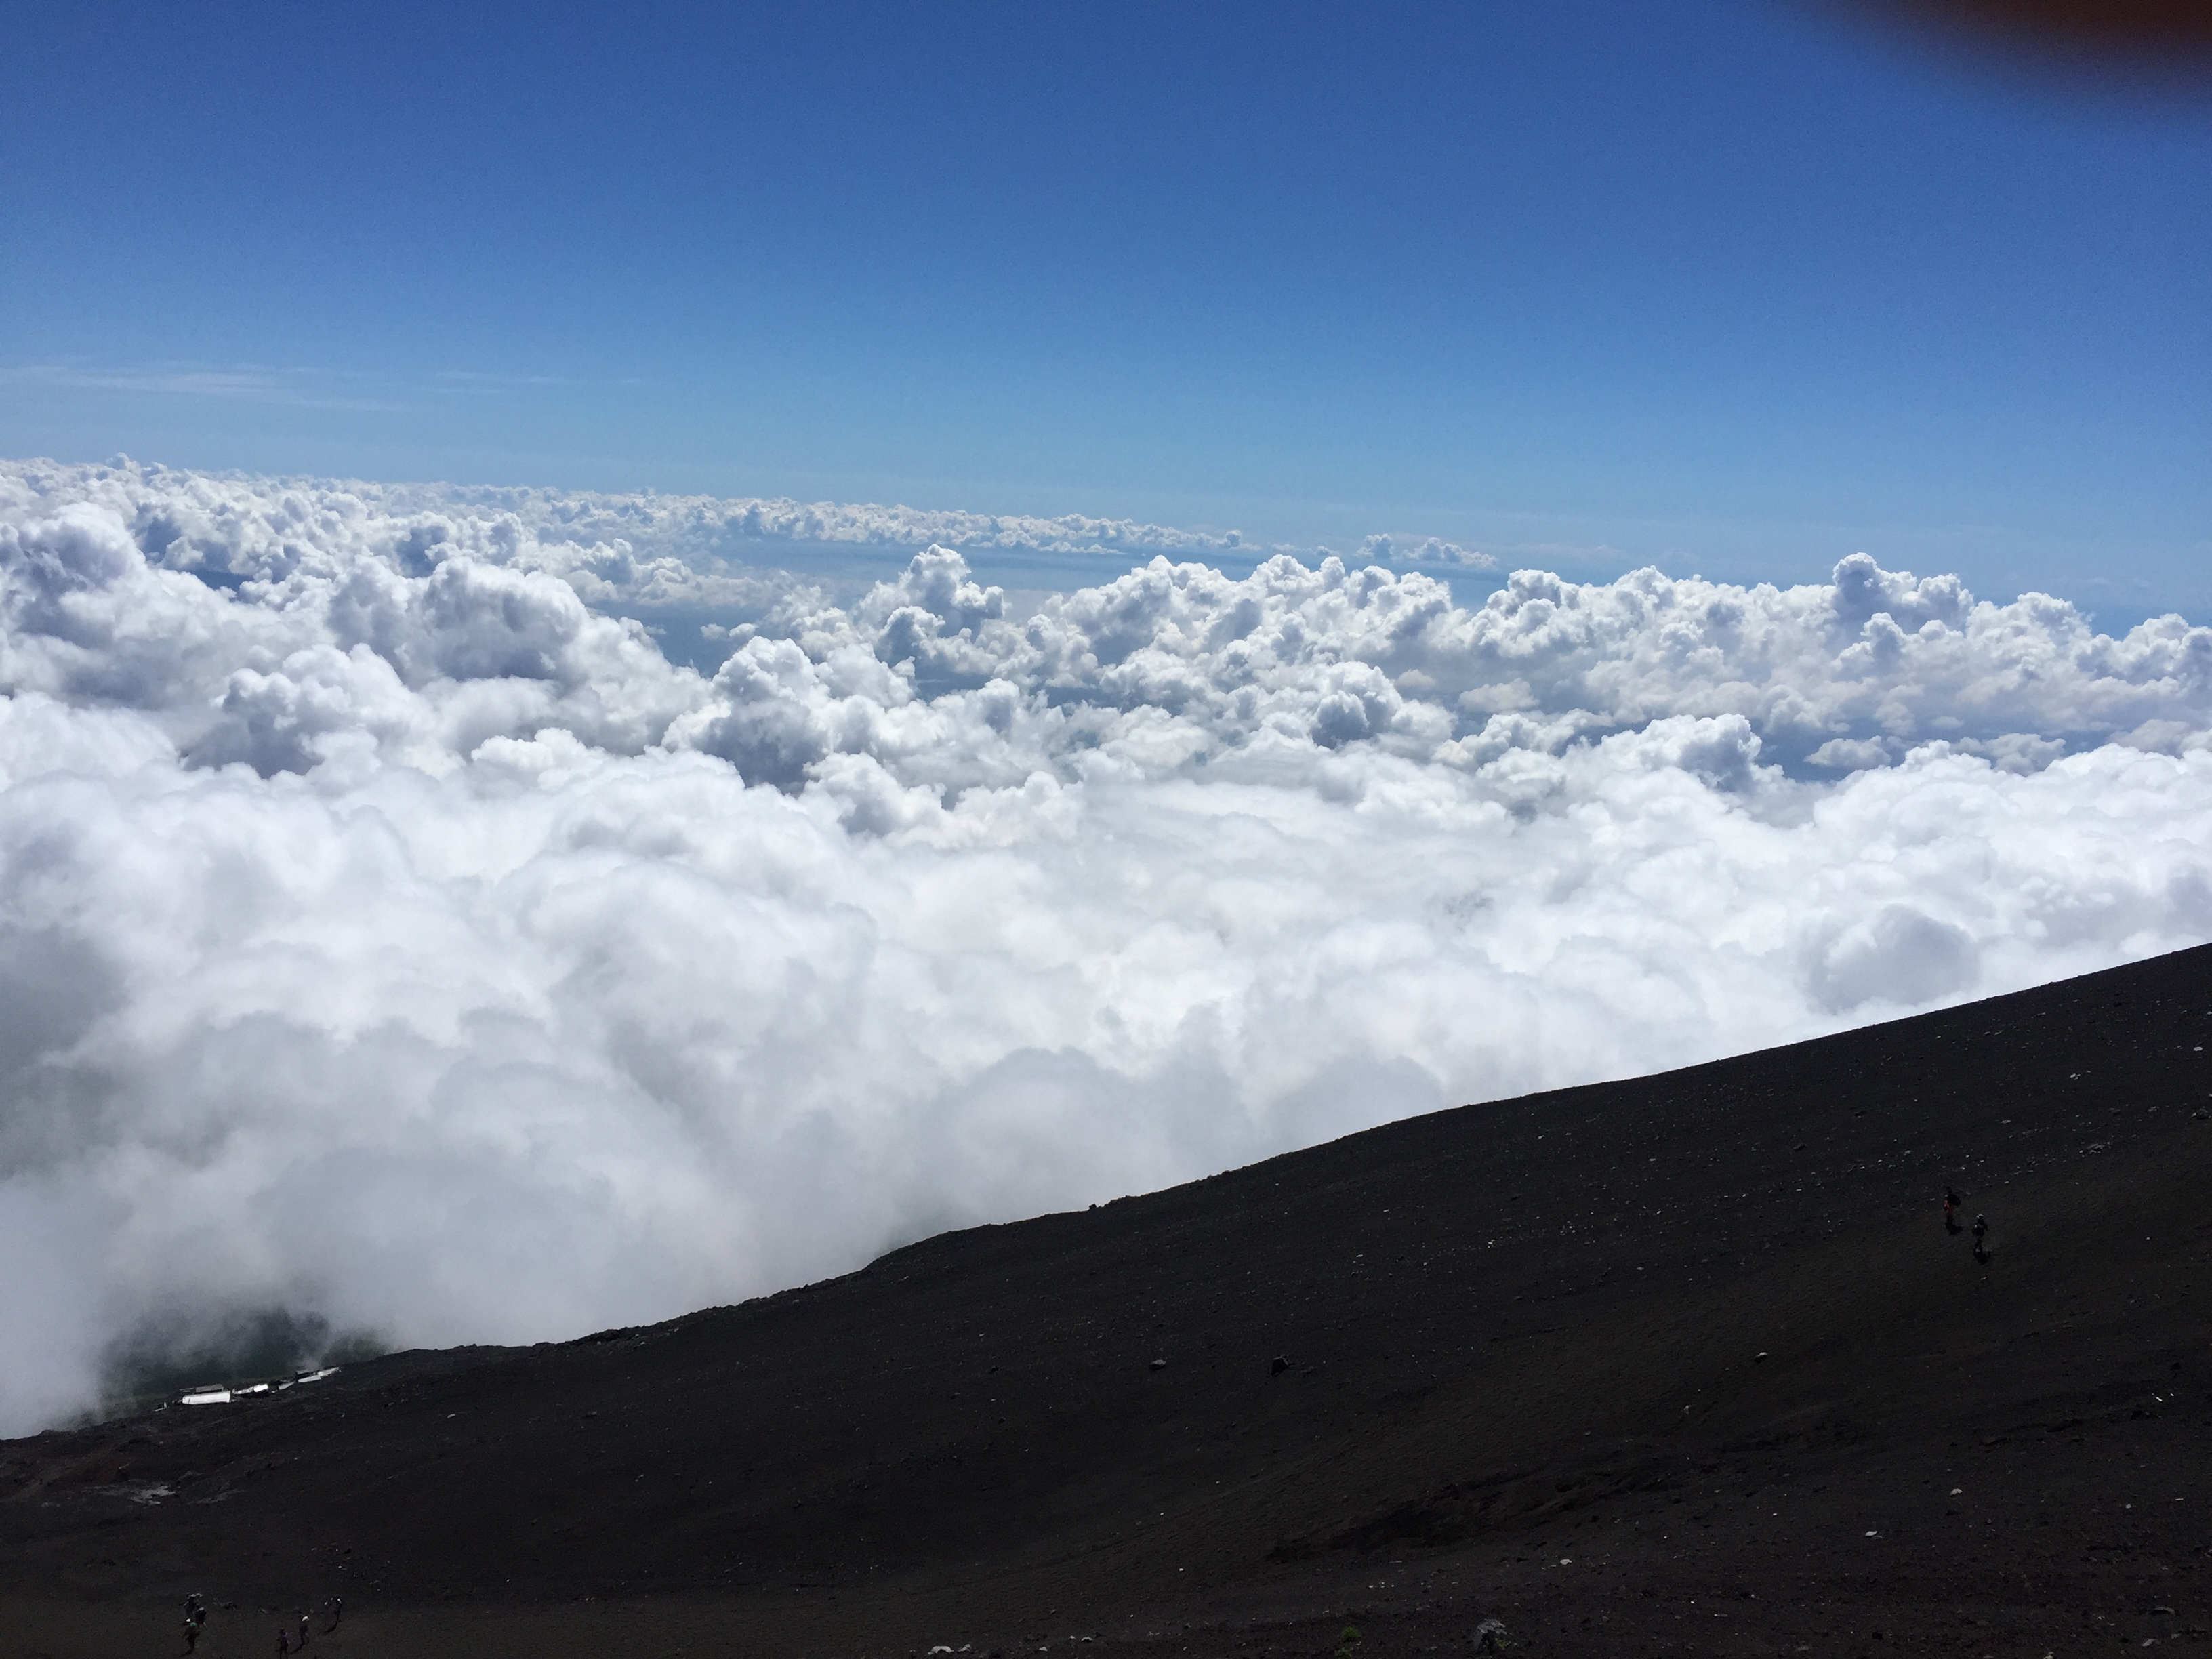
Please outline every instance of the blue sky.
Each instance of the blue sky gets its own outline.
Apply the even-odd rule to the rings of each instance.
[[[1862,547],[1892,564],[1959,570],[1986,594],[2050,587],[2119,623],[2150,609],[2212,607],[2212,100],[2202,89],[2127,93],[1961,61],[1826,12],[1780,5],[1571,2],[1545,6],[544,6],[458,19],[443,6],[15,6],[0,74],[0,453],[90,459],[118,450],[177,465],[910,502],[988,511],[1105,513],[1350,546],[1369,532],[1443,536],[1578,574],[1646,562],[1737,578],[1808,579]]]

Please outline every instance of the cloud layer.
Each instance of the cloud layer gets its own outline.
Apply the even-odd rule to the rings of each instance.
[[[1274,557],[1243,579],[1161,558],[1020,615],[949,549],[925,545],[870,589],[839,593],[657,523],[667,499],[478,495],[17,463],[0,471],[0,1431],[22,1431],[83,1405],[118,1346],[270,1308],[411,1343],[534,1340],[659,1316],[846,1268],[921,1232],[1151,1188],[1413,1111],[1735,1052],[2212,939],[2212,631],[2168,617],[2112,638],[2039,595],[2000,605],[1854,557],[1825,586],[1739,588],[1639,571],[1601,586],[1520,571],[1474,609],[1430,575]],[[638,616],[712,619],[715,672],[680,665]]]

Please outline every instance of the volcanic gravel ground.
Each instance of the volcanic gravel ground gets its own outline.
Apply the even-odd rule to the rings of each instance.
[[[0,1443],[0,1657],[174,1654],[179,1601],[197,1589],[215,1605],[201,1656],[270,1652],[278,1613],[342,1593],[346,1620],[309,1650],[351,1655],[904,1654],[1329,1655],[1355,1625],[1358,1656],[1470,1651],[1486,1617],[1523,1654],[2062,1654],[2212,1648],[2212,1370],[2200,1284],[2212,1243],[2212,948],[1957,1009],[1656,1077],[1470,1107],[1403,1122],[1161,1194],[927,1240],[840,1280],[562,1346],[398,1354],[277,1395]],[[1992,1224],[1987,1264],[1940,1217],[1947,1182]]]

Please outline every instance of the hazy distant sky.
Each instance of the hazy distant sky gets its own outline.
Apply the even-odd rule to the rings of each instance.
[[[1679,574],[1813,580],[1860,548],[1893,567],[1956,571],[1991,598],[2048,586],[2116,621],[2212,598],[2212,99],[2200,90],[2129,94],[1966,64],[1828,13],[1783,5],[1558,0],[1544,6],[409,6],[12,5],[0,59],[0,453],[93,459],[118,450],[182,466],[890,501],[997,512],[1099,513],[1350,546],[1370,532],[1444,536],[1574,574],[1654,561]]]

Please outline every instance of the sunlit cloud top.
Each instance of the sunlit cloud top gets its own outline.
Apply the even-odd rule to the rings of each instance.
[[[2212,937],[2212,630],[2172,616],[2107,634],[2055,599],[1978,599],[1961,580],[1847,557],[1820,583],[1737,586],[1644,569],[1599,584],[1523,568],[1468,605],[1425,566],[1270,555],[1233,574],[1195,556],[1101,555],[1097,580],[1018,599],[935,537],[1058,536],[1111,550],[1114,526],[771,503],[214,477],[125,465],[0,466],[0,1430],[48,1422],[95,1397],[117,1352],[190,1322],[271,1309],[407,1342],[535,1340],[661,1316],[847,1268],[921,1232],[1150,1188],[1416,1110],[1685,1063],[2088,969]],[[886,544],[875,577],[809,568],[854,538]]]

